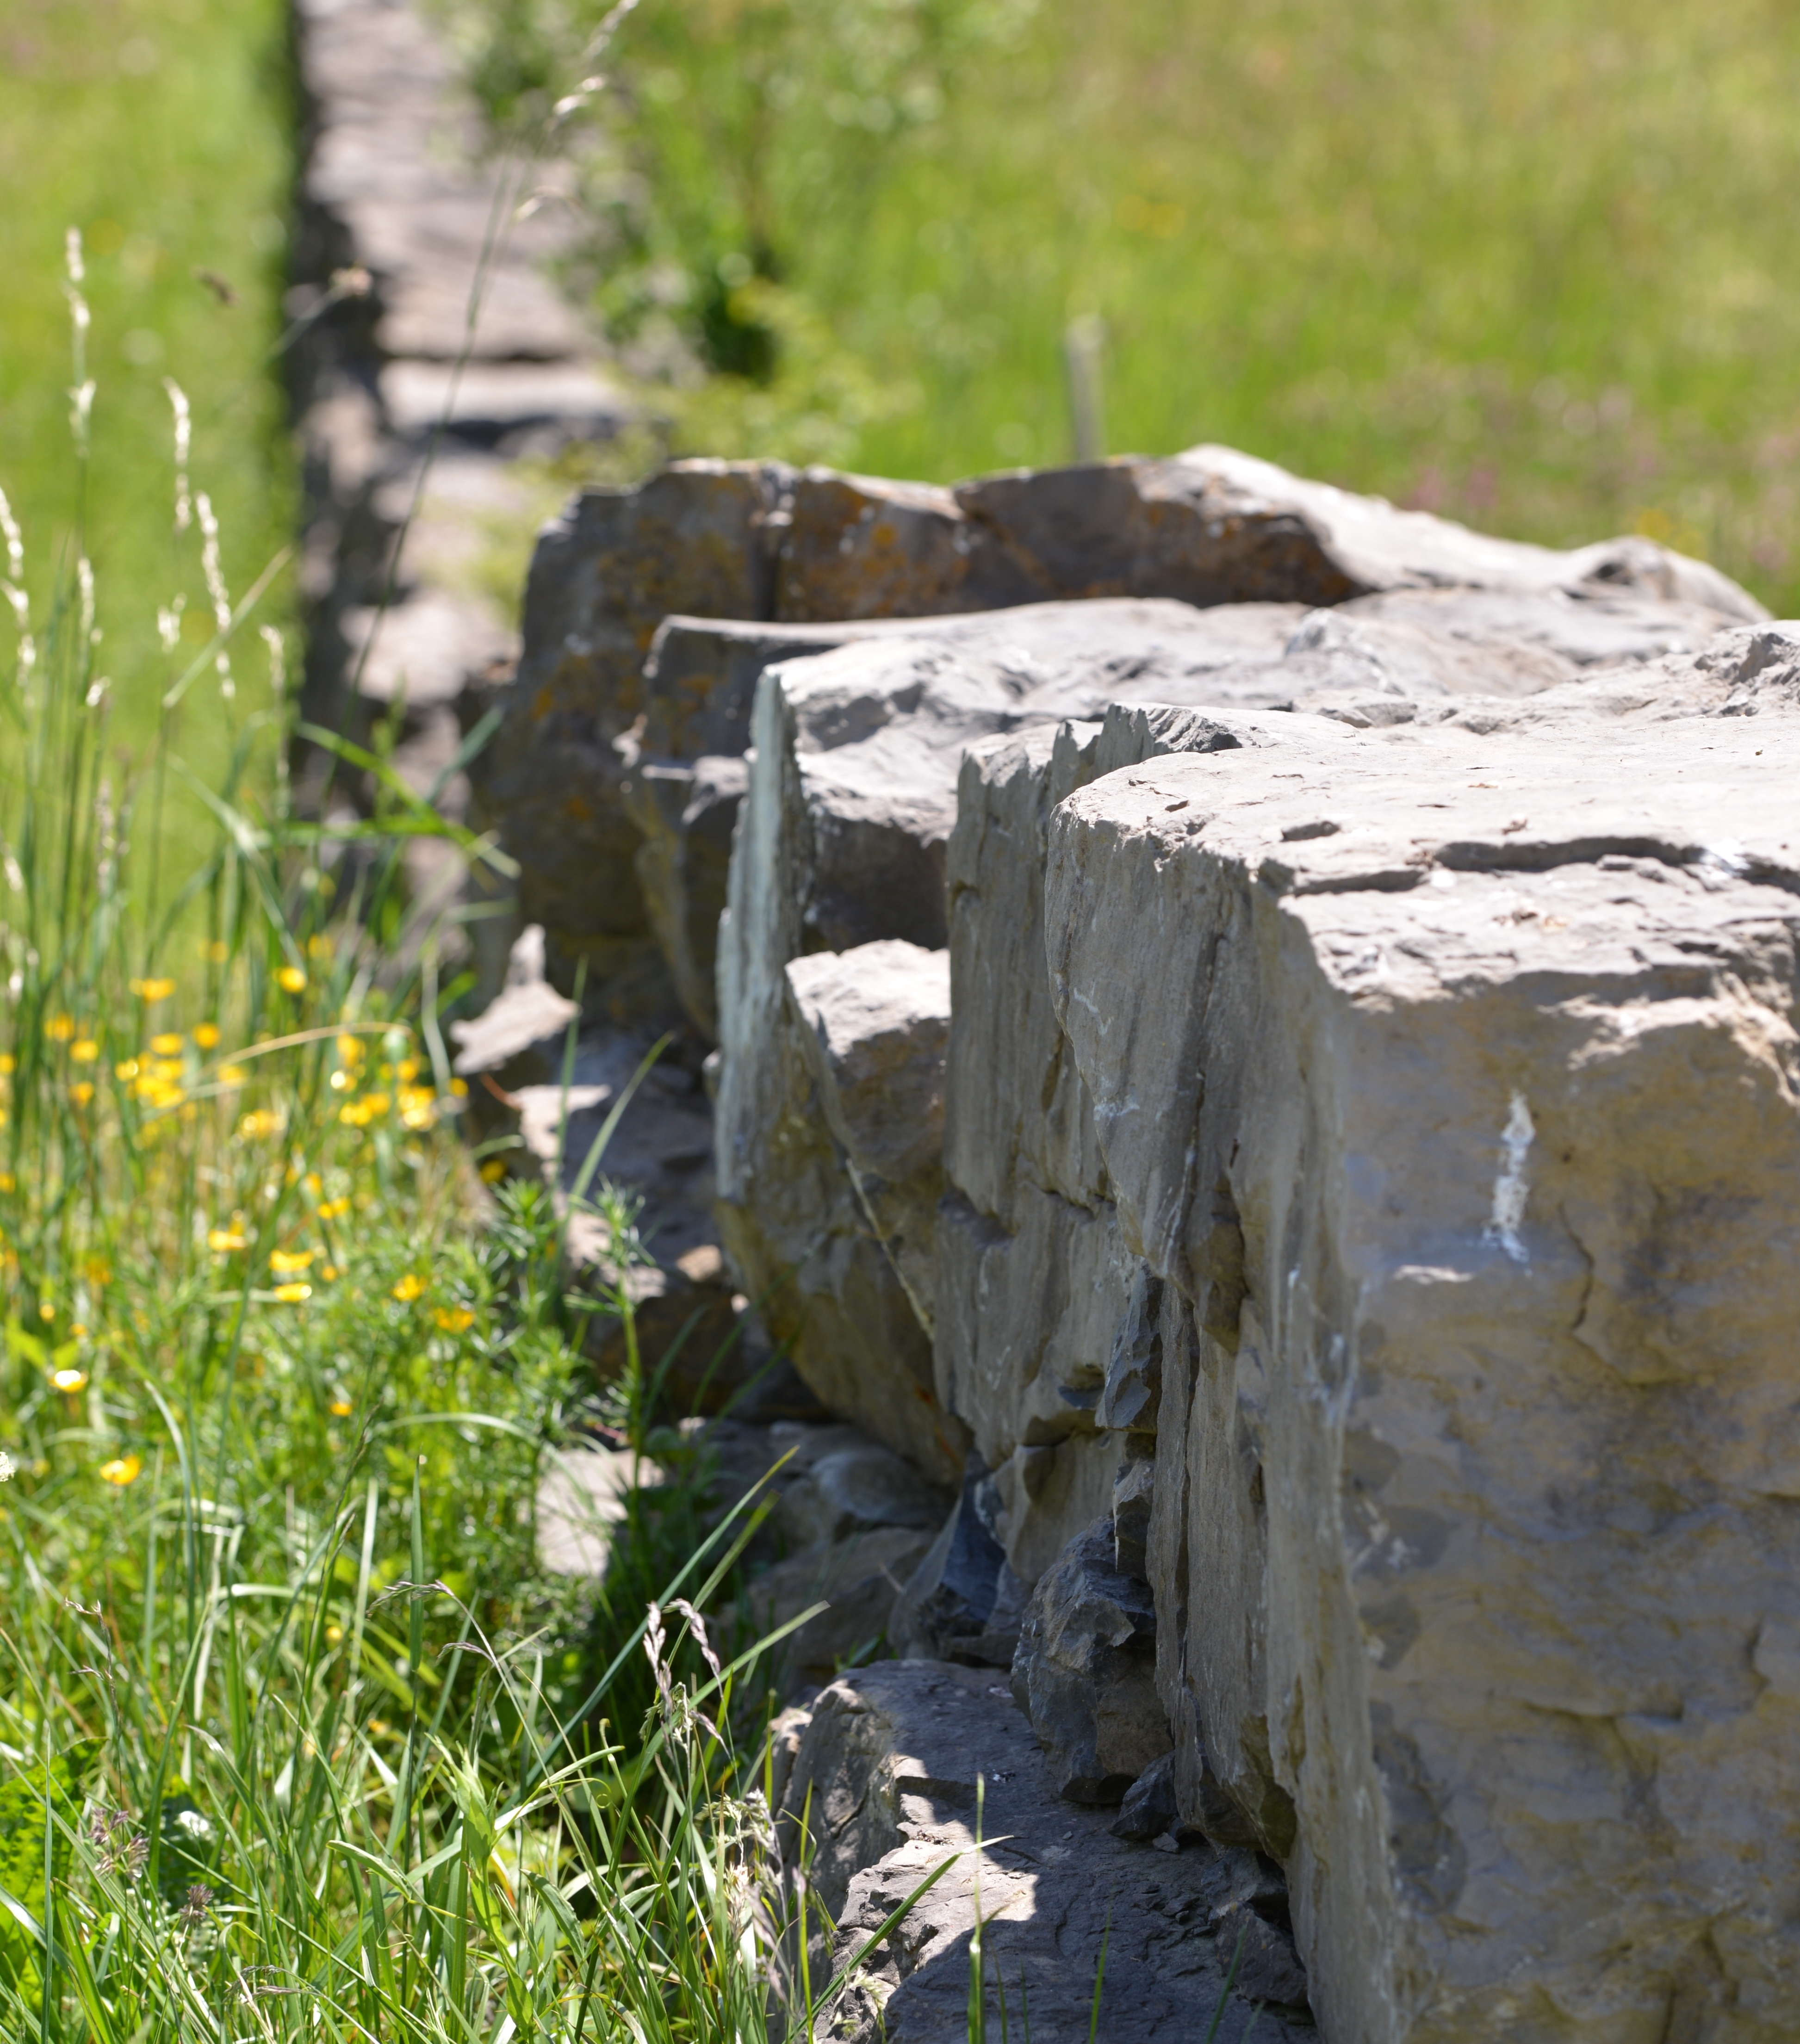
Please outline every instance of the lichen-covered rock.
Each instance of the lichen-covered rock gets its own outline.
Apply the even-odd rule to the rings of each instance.
[[[479,807],[521,866],[520,914],[546,928],[551,977],[567,991],[577,959],[587,959],[593,1005],[624,1020],[672,1009],[674,994],[652,938],[635,863],[640,838],[621,799],[625,769],[614,745],[646,709],[642,672],[657,627],[672,613],[752,618],[767,615],[772,600],[776,526],[786,472],[756,464],[678,462],[633,491],[586,491],[540,537],[525,596],[522,651],[516,674],[499,697],[500,726],[470,768]]]
[[[1050,973],[1127,1243],[1163,1281],[1156,1461],[1148,1556],[1183,1815],[1211,1783],[1288,1864],[1298,1942],[1328,2038],[1412,2044],[1517,2038],[1552,2009],[1568,2034],[1775,2043],[1800,2004],[1800,1946],[1782,1926],[1800,1876],[1800,1831],[1779,1815],[1800,1772],[1800,1733],[1778,1680],[1796,1565],[1788,1332],[1800,1303],[1792,1189],[1800,1164],[1794,1020],[1800,870],[1790,807],[1800,724],[1786,709],[1794,640],[1748,631],[1672,674],[1570,684],[1553,718],[1534,696],[1486,736],[1452,722],[1160,759],[1078,790],[1052,817],[1045,914]]]

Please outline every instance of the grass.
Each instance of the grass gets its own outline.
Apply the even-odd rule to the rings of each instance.
[[[702,451],[825,455],[876,472],[948,478],[998,465],[1066,459],[1071,442],[1061,351],[1072,318],[1104,322],[1108,444],[1154,454],[1217,438],[1302,470],[1523,536],[1565,544],[1633,527],[1714,557],[1780,611],[1800,609],[1800,225],[1787,199],[1800,169],[1800,133],[1787,114],[1800,75],[1800,18],[1769,1],[1381,0],[1350,10],[1314,0],[751,0],[735,8],[641,8],[621,37],[621,117],[596,158],[594,295],[645,347],[672,323],[716,365],[753,371],[770,348],[785,371],[710,386],[683,431]],[[467,0],[461,11],[478,75],[502,113],[548,87],[563,0]]]
[[[0,481],[28,535],[26,583],[40,609],[72,563],[60,549],[79,520],[97,574],[101,666],[113,685],[113,742],[142,754],[157,735],[165,661],[155,628],[158,613],[183,595],[179,644],[198,652],[213,628],[196,524],[175,530],[170,404],[163,378],[174,377],[192,402],[194,460],[220,524],[222,577],[234,602],[293,534],[294,523],[281,394],[267,355],[278,333],[294,149],[282,0],[8,0],[0,19],[0,271],[6,279],[0,336]],[[87,295],[94,311],[87,371],[95,380],[94,460],[84,482],[68,459],[69,313],[63,294],[63,232],[71,224],[83,231]],[[194,703],[175,735],[192,763],[216,777],[231,750],[229,734]],[[171,788],[165,811],[172,851],[197,854],[209,835],[187,791]],[[282,582],[260,618],[283,625]],[[246,674],[263,682],[260,647]]]
[[[282,769],[291,717],[279,690],[225,694],[217,653],[244,662],[253,622],[190,660],[144,619],[117,670],[156,675],[159,705],[185,690],[227,736],[228,759],[210,782],[180,751],[172,711],[159,708],[141,753],[121,755],[94,637],[103,593],[76,524],[51,575],[22,574],[37,536],[5,513],[5,744],[0,747],[0,2035],[62,2044],[160,2044],[244,2037],[466,2040],[760,2036],[791,1911],[748,1752],[733,1743],[754,1655],[720,1670],[697,1617],[604,1596],[591,1620],[537,1569],[533,1504],[537,1458],[587,1390],[558,1215],[540,1187],[484,1193],[454,1131],[460,1089],[445,1066],[432,932],[397,927],[400,844],[418,829],[450,831],[424,803],[394,794],[387,816],[329,832],[292,814]],[[669,1590],[709,1598],[730,1570],[733,1527],[685,1547]],[[155,821],[173,786],[187,787],[212,832],[183,865]],[[645,1407],[631,1370],[613,1405],[641,1434]],[[644,1567],[667,1538],[647,1514],[631,1533]],[[93,488],[86,430],[77,436],[71,501]],[[180,975],[169,951],[198,925],[205,950]],[[633,1254],[625,1207],[603,1193],[622,1258]]]

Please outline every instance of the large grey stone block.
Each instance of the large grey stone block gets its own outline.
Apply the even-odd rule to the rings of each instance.
[[[1517,705],[1515,728],[1443,722],[1152,759],[1078,789],[1052,816],[1044,926],[1050,971],[1127,1249],[1163,1281],[1155,1480],[1148,1554],[1184,1815],[1217,1795],[1288,1862],[1296,1929],[1326,2038],[1371,2044],[1551,2037],[1775,2040],[1800,2007],[1800,1832],[1783,1815],[1800,1773],[1800,1724],[1787,1701],[1800,1470],[1790,1410],[1800,1143],[1794,1013],[1800,866],[1790,791],[1800,761],[1794,639],[1752,629],[1653,676],[1606,676]]]

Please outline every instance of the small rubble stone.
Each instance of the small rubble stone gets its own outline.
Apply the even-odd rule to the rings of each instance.
[[[1045,1750],[1059,1791],[1074,1802],[1117,1804],[1133,1781],[1171,1748],[1167,1720],[1155,1681],[1156,1615],[1148,1583],[1120,1574],[1115,1562],[1113,1526],[1110,1517],[1090,1525],[1039,1581],[1028,1606],[1011,1675],[1013,1692]]]

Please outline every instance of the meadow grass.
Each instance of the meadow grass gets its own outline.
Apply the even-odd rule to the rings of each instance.
[[[539,1185],[485,1189],[455,1130],[463,1089],[444,1060],[433,936],[393,910],[405,839],[431,830],[482,848],[397,786],[370,822],[321,827],[293,813],[282,763],[292,734],[279,654],[235,611],[194,655],[149,618],[128,670],[156,678],[150,743],[129,755],[114,745],[100,582],[76,524],[52,574],[31,574],[33,535],[0,499],[6,663],[0,689],[0,2034],[49,2044],[190,2044],[196,2038],[759,2038],[788,1998],[783,1961],[794,1898],[756,1782],[756,1650],[721,1669],[697,1614],[725,1583],[748,1523],[696,1527],[639,1500],[621,1538],[621,1567],[593,1604],[542,1575],[535,1546],[537,1463],[591,1388],[579,1343],[596,1304],[624,1316],[630,1362],[606,1409],[642,1445],[648,1422],[625,1281],[637,1249],[623,1197],[598,1183],[613,1279],[578,1297],[563,1255],[566,1218]],[[183,864],[155,826],[158,806],[181,786],[212,827]],[[226,760],[210,782],[179,747],[182,706],[227,734]],[[71,236],[67,282],[83,388],[86,263]],[[90,486],[91,417],[77,405],[74,500]],[[206,472],[192,468],[183,502],[198,522]]]
[[[164,658],[156,628],[158,611],[187,590],[179,643],[197,652],[213,630],[196,522],[175,529],[169,377],[191,401],[193,456],[219,525],[221,578],[234,603],[293,535],[295,522],[283,392],[268,352],[279,333],[294,141],[283,0],[10,0],[0,13],[0,481],[28,533],[27,585],[40,607],[71,563],[64,546],[74,533],[95,569],[102,672],[113,682],[113,743],[142,753],[156,736]],[[94,310],[87,365],[94,382],[93,460],[84,474],[68,460],[69,313],[64,295],[64,229],[83,230],[87,298]],[[178,736],[184,755],[209,778],[222,771],[233,740],[219,719],[190,716]],[[210,837],[196,797],[171,786],[163,810],[174,856],[196,855]],[[281,579],[258,617],[283,625],[288,581]]]
[[[720,378],[675,405],[680,444],[698,452],[828,458],[872,472],[948,479],[998,466],[1066,460],[1072,450],[1063,347],[1071,320],[1102,322],[1108,446],[1156,454],[1218,439],[1327,478],[1520,536],[1562,544],[1634,528],[1713,557],[1780,610],[1800,608],[1799,224],[1787,198],[1800,167],[1800,134],[1788,113],[1800,75],[1800,17],[1770,0],[744,0],[733,6],[641,8],[622,33],[593,177],[594,301],[646,342],[674,321],[716,367],[752,372],[771,349],[776,375]],[[548,88],[558,39],[598,0],[444,0],[462,21],[475,75],[502,113]]]

